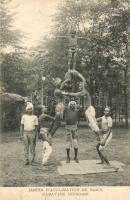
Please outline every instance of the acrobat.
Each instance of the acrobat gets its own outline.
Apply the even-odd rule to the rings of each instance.
[[[75,30],[71,30],[70,32],[71,33],[67,35],[69,36],[58,36],[55,38],[68,40],[68,48],[69,46],[68,55],[69,59],[68,60],[68,64],[70,70],[71,66],[74,70],[76,66],[76,60],[78,48],[78,41],[81,40],[87,40],[87,38],[77,36],[76,32]]]

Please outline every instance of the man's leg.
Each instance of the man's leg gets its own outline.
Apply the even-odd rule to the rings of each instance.
[[[43,158],[42,163],[43,165],[46,164],[52,152],[52,148],[46,140],[44,143],[43,141],[43,153],[42,154]]]
[[[36,140],[36,133],[34,132],[30,134],[30,151],[32,156],[31,160],[31,164],[34,162],[35,154]]]
[[[103,158],[103,159],[107,165],[111,165],[110,164],[105,154],[105,149],[109,143],[112,138],[112,133],[110,133],[110,134],[106,141],[104,146],[102,146],[100,145],[98,149],[99,149],[99,151],[101,154]],[[107,134],[104,134],[102,139],[103,139],[104,141],[107,136]]]
[[[72,138],[71,131],[68,129],[66,129],[66,149],[67,157],[66,162],[69,163],[70,163],[70,149],[72,146]]]
[[[53,136],[58,128],[61,126],[61,121],[60,116],[56,114],[55,119],[49,131],[50,135]]]
[[[74,154],[74,159],[76,163],[79,163],[78,156],[78,134],[77,130],[74,130],[72,134],[73,140]]]
[[[108,165],[110,165],[109,161],[106,156],[104,150],[104,149],[100,144],[99,148],[98,148],[103,161]]]
[[[73,54],[73,69],[76,69],[76,62],[77,52],[77,48]]]
[[[70,68],[73,67],[73,50],[70,48],[69,47],[68,54],[68,69],[72,69]]]
[[[90,106],[85,112],[86,119],[88,122],[88,124],[91,129],[95,134],[97,138],[98,141],[100,141],[100,131],[98,126],[97,123],[95,116],[95,110],[93,106]]]
[[[101,153],[99,149],[100,144],[99,143],[96,145],[96,149],[101,160],[101,163],[98,164],[103,164],[104,162],[104,160]]]
[[[25,165],[29,165],[29,143],[28,136],[25,132],[23,137],[24,143],[24,150],[25,158],[26,160]]]
[[[70,163],[70,148],[66,148],[67,157],[66,162],[69,163]]]
[[[78,148],[74,148],[74,152],[75,156],[74,159],[76,163],[79,163],[78,156]]]

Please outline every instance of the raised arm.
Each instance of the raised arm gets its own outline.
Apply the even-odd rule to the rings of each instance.
[[[47,114],[43,114],[39,117],[39,121],[40,121],[45,118],[49,120],[54,121],[54,117],[51,116]]]
[[[96,119],[98,121],[96,122],[101,122],[102,121],[102,117],[100,117]]]
[[[56,36],[56,39],[68,39],[68,37],[66,36]]]
[[[78,37],[78,40],[89,40],[87,38],[83,37]]]
[[[46,115],[46,116],[49,120],[54,121],[55,119],[55,118],[49,115]]]

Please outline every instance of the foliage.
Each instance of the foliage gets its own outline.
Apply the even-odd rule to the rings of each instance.
[[[24,93],[24,90],[22,82],[20,81],[21,77],[23,71],[21,66],[23,62],[23,60],[21,56],[20,56],[18,52],[21,49],[19,45],[18,45],[22,38],[22,34],[20,31],[16,30],[13,29],[13,24],[15,13],[12,12],[10,8],[9,10],[9,2],[4,0],[1,0],[0,3],[0,26],[1,24],[0,31],[0,43],[1,53],[0,51],[1,64],[2,88],[3,86],[4,90],[11,92],[16,92],[20,94]]]
[[[19,127],[21,115],[24,105],[24,98],[22,96],[10,93],[0,93],[0,100],[2,109],[1,110],[1,115],[0,119],[1,123],[1,130],[6,130],[15,129]]]
[[[117,0],[65,0],[60,3],[57,9],[57,13],[53,19],[54,24],[52,28],[52,32],[48,38],[44,38],[37,47],[28,50],[20,46],[20,43],[23,37],[23,33],[14,29],[13,25],[15,14],[9,6],[8,0],[0,0],[0,49],[1,47],[0,56],[2,88],[7,92],[12,92],[25,96],[32,92],[33,89],[43,90],[44,95],[53,96],[54,88],[54,82],[53,78],[60,77],[63,81],[65,73],[68,69],[68,41],[66,40],[58,39],[57,36],[68,35],[71,29],[76,29],[77,35],[86,38],[78,42],[78,51],[76,69],[83,74],[88,84],[94,105],[96,106],[95,101],[96,95],[99,97],[101,93],[106,99],[103,104],[104,107],[107,103],[110,107],[117,106],[117,99],[119,103],[119,109],[124,109],[124,101],[127,106],[127,92],[128,52],[128,31],[130,11],[129,0],[125,0],[121,1]],[[45,81],[41,81],[43,76],[46,77]]]
[[[28,94],[27,93],[26,84],[27,84],[27,80],[25,77],[27,60],[22,53],[24,49],[18,45],[21,41],[23,37],[23,33],[19,31],[14,29],[13,25],[15,14],[10,7],[10,4],[8,0],[0,0],[0,55],[1,83],[1,91],[2,91],[24,95]],[[19,126],[20,115],[21,109],[21,103],[17,101],[11,102],[13,101],[8,101],[8,103],[5,99],[0,101],[2,109],[1,110],[1,115],[2,129],[6,129],[15,128]]]
[[[57,10],[57,14],[54,18],[54,26],[52,30],[52,35],[51,39],[47,39],[40,44],[36,49],[38,53],[34,60],[41,68],[42,73],[45,75],[49,75],[55,77],[59,76],[63,79],[64,75],[68,68],[67,66],[68,54],[67,49],[68,51],[67,41],[59,39],[56,39],[56,36],[61,35],[67,35],[70,29],[76,29],[78,35],[86,38],[86,40],[79,42],[78,47],[77,66],[77,70],[81,72],[85,77],[88,83],[92,97],[95,93],[99,94],[101,91],[107,98],[106,103],[113,107],[113,102],[116,102],[115,99],[121,97],[124,93],[125,82],[126,82],[124,74],[126,74],[127,68],[127,56],[128,34],[127,32],[130,12],[129,1],[126,0],[122,1],[109,1],[105,0],[95,1],[78,0],[80,1],[72,0],[62,1]]]

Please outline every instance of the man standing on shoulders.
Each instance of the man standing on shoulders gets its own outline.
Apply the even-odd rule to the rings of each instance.
[[[31,104],[27,104],[26,109],[26,114],[23,115],[21,121],[21,136],[23,137],[24,143],[25,160],[26,159],[25,165],[29,165],[29,150],[31,154],[31,159],[30,163],[33,164],[35,156],[36,139],[36,138],[38,131],[38,119],[36,115],[33,115],[33,106]]]

